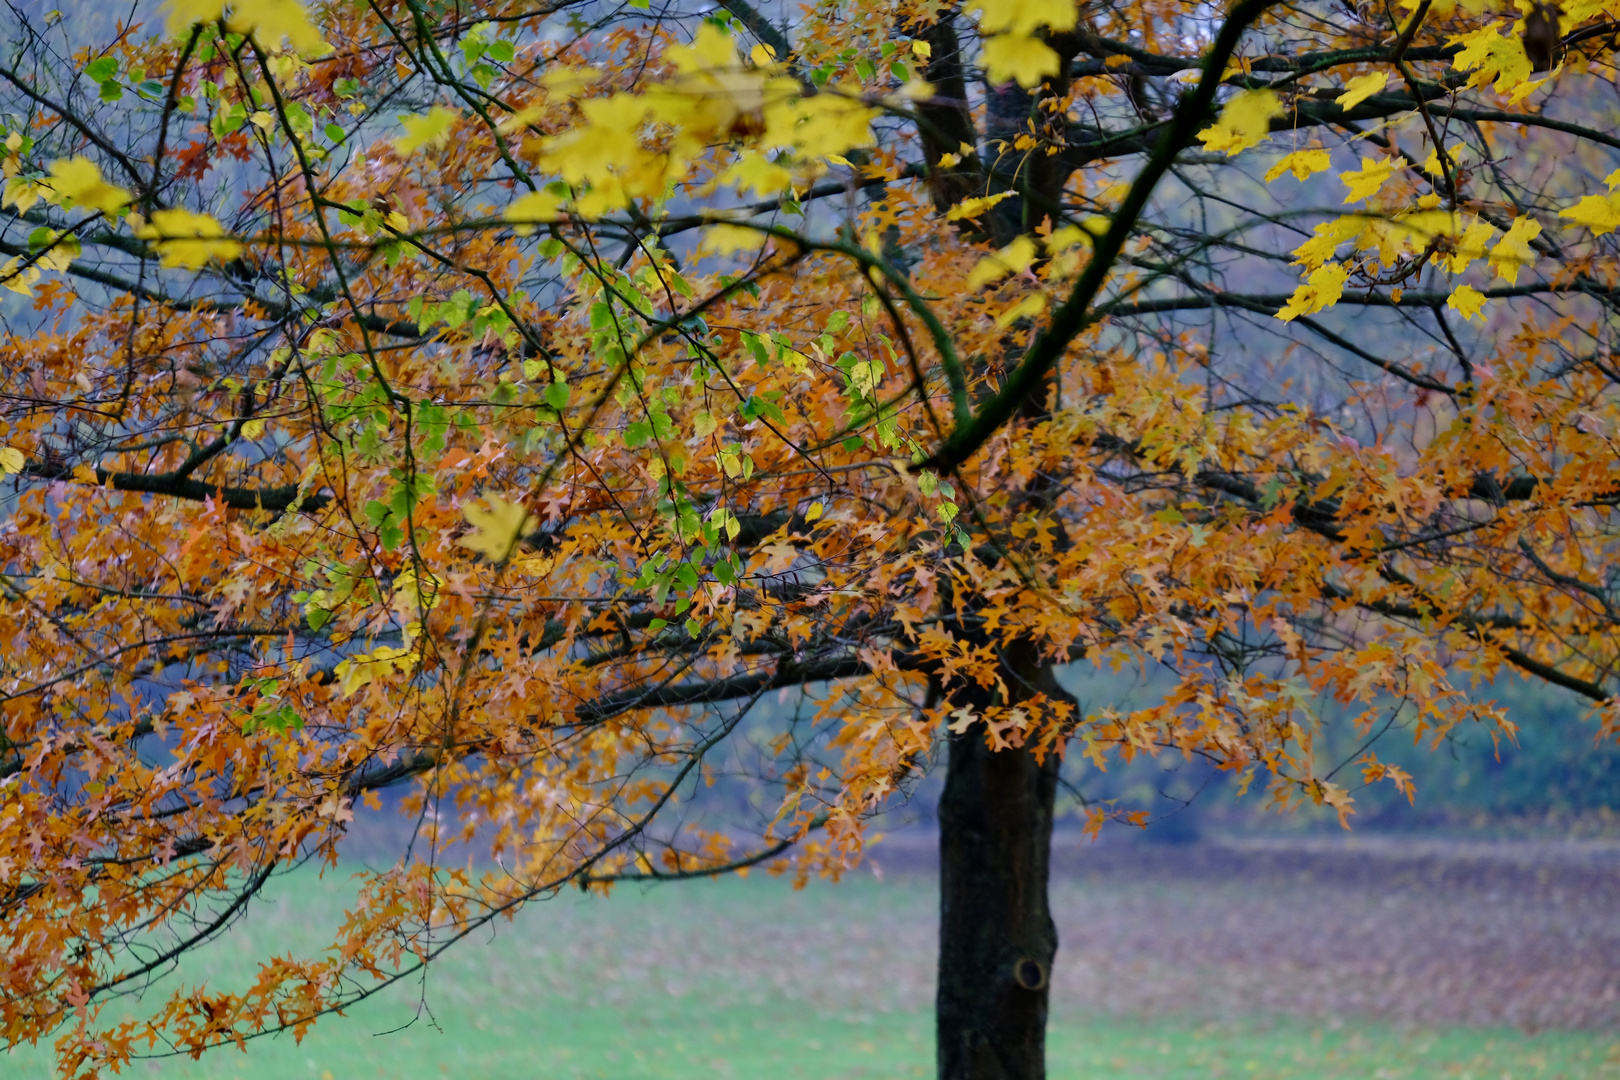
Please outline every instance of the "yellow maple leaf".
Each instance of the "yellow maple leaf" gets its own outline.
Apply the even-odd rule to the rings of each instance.
[[[1558,216],[1573,222],[1565,228],[1587,227],[1591,229],[1594,236],[1601,236],[1620,228],[1620,195],[1589,195],[1584,197],[1575,205],[1559,212]]]
[[[263,44],[279,50],[284,38],[297,52],[309,55],[330,51],[319,30],[309,19],[303,5],[296,0],[239,0],[233,6],[228,25],[235,32],[250,34]]]
[[[524,532],[529,515],[521,500],[508,500],[497,494],[486,494],[483,498],[489,506],[488,511],[474,505],[465,506],[463,513],[473,530],[458,541],[460,545],[473,549],[495,563],[503,562],[516,546]]]
[[[1359,171],[1348,171],[1340,173],[1340,179],[1350,189],[1344,203],[1359,201],[1375,194],[1389,178],[1396,168],[1405,166],[1406,162],[1403,157],[1379,160],[1367,157],[1361,157],[1362,167]]]
[[[787,168],[768,160],[759,151],[748,151],[719,177],[720,181],[734,183],[740,194],[752,189],[763,196],[775,195],[792,188],[792,174]]]
[[[1314,227],[1314,237],[1294,249],[1295,263],[1313,271],[1332,259],[1339,245],[1362,234],[1367,227],[1368,220],[1358,215],[1346,215],[1328,222],[1320,223]]]
[[[549,192],[542,190],[526,194],[514,200],[504,211],[504,218],[517,223],[513,229],[518,235],[525,236],[533,233],[535,223],[549,223],[557,220],[561,215],[561,201]]]
[[[1077,4],[1072,0],[994,0],[994,4],[982,0],[973,0],[967,6],[967,10],[981,12],[980,29],[989,34],[1033,35],[1043,25],[1055,31],[1064,32],[1074,29],[1078,20]]]
[[[762,231],[731,224],[720,223],[709,227],[700,246],[701,251],[722,256],[729,256],[741,252],[758,250],[765,242],[766,234]]]
[[[0,473],[9,474],[16,474],[21,472],[27,462],[25,456],[21,451],[11,447],[0,448]]]
[[[442,146],[448,141],[451,128],[459,117],[458,111],[435,105],[424,115],[400,115],[400,120],[407,133],[395,140],[393,145],[400,156],[409,156],[425,145]]]
[[[231,237],[217,220],[206,214],[195,214],[183,209],[155,210],[148,224],[136,230],[136,236],[152,241],[164,266],[197,269],[216,258],[227,261],[241,255],[242,245]]]
[[[858,86],[835,92],[824,92],[813,97],[799,100],[787,106],[768,109],[767,131],[761,142],[770,145],[789,143],[809,158],[841,155],[854,148],[867,146],[873,143],[870,124],[880,113],[861,101]]]
[[[1447,43],[1462,46],[1453,58],[1454,69],[1460,72],[1474,71],[1467,84],[1468,88],[1479,88],[1495,79],[1494,89],[1499,93],[1506,93],[1525,82],[1532,74],[1532,65],[1526,53],[1521,39],[1516,35],[1502,36],[1497,32],[1503,21],[1498,19],[1474,31],[1449,37]]]
[[[1307,149],[1290,153],[1279,160],[1263,177],[1268,184],[1286,173],[1291,173],[1298,180],[1302,181],[1315,174],[1327,170],[1331,165],[1331,157],[1328,151],[1321,149]]]
[[[1380,71],[1352,78],[1345,84],[1344,92],[1334,100],[1346,113],[1374,94],[1381,92],[1387,84],[1387,73]]]
[[[112,215],[131,201],[130,193],[126,189],[107,183],[102,177],[96,165],[87,158],[78,156],[68,159],[59,159],[50,164],[50,178],[46,182],[52,194],[47,196],[48,200],[65,207],[78,206]]]
[[[1318,312],[1335,304],[1341,296],[1349,272],[1341,264],[1329,263],[1311,272],[1306,283],[1298,286],[1285,306],[1277,312],[1276,317],[1283,321],[1291,321],[1301,315]]]
[[[970,273],[966,282],[967,290],[972,291],[996,281],[1010,274],[1022,272],[1031,265],[1037,253],[1036,243],[1027,236],[1019,236],[1005,247],[994,253],[981,258]]]
[[[981,60],[989,82],[994,85],[1014,80],[1022,87],[1029,88],[1038,85],[1044,78],[1057,75],[1060,68],[1060,58],[1054,50],[1038,38],[1022,34],[1000,34],[984,41]]]
[[[1452,291],[1447,300],[1447,306],[1460,313],[1466,319],[1470,320],[1479,313],[1486,300],[1485,296],[1470,285],[1462,284]]]
[[[1223,152],[1231,156],[1268,139],[1270,120],[1285,111],[1277,95],[1268,89],[1240,91],[1227,102],[1215,124],[1199,132],[1197,136],[1209,152]]]
[[[1490,252],[1489,263],[1494,272],[1509,283],[1515,283],[1519,270],[1533,265],[1536,260],[1536,254],[1529,244],[1542,232],[1541,224],[1527,214],[1514,220],[1507,232]]]
[[[215,23],[223,17],[225,6],[225,0],[170,0],[166,6],[168,10],[167,30],[170,35],[175,37],[186,36],[193,25]]]
[[[298,0],[215,0],[168,0],[167,30],[172,37],[186,36],[193,25],[214,23],[224,17],[230,31],[251,35],[263,45],[279,51],[284,40],[296,51],[307,55],[324,53],[331,49]]]

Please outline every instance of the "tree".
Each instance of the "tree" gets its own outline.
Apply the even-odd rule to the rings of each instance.
[[[1616,453],[1614,230],[1620,225],[1609,56],[1620,7],[1452,5],[1154,5],[823,3],[803,10],[525,0],[171,0],[161,27],[14,11],[3,60],[5,306],[0,696],[0,1020],[10,1044],[55,1033],[64,1075],[90,1076],[160,1045],[189,1053],[311,1023],[409,974],[479,927],[560,890],[747,870],[838,874],[861,854],[863,822],[943,756],[939,1071],[947,1079],[1042,1076],[1047,981],[1057,946],[1044,886],[1060,764],[1169,752],[1207,759],[1282,808],[1312,802],[1351,815],[1353,780],[1411,785],[1372,745],[1398,716],[1434,739],[1467,722],[1511,738],[1512,720],[1470,684],[1511,668],[1589,699],[1614,734]],[[351,915],[324,956],[266,958],[253,986],[176,988],[133,1023],[101,1018],[102,1003],[153,986],[182,953],[224,932],[279,869],[334,859],[345,828],[396,786],[418,828],[396,866],[362,874]],[[1175,687],[1150,708],[1079,710],[1054,673],[1081,660],[1169,671]],[[1348,763],[1318,760],[1318,694],[1356,702],[1365,743]],[[704,815],[709,782],[742,771],[752,779],[750,807]],[[459,839],[498,861],[490,873],[444,854]],[[1088,806],[1088,829],[1139,810]]]

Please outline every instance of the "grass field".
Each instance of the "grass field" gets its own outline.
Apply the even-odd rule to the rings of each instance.
[[[893,875],[883,883],[868,876],[794,892],[781,882],[756,879],[619,892],[605,902],[572,894],[533,908],[491,941],[465,943],[421,984],[401,985],[343,1018],[324,1020],[301,1045],[276,1037],[201,1059],[140,1062],[132,1075],[165,1080],[358,1080],[369,1077],[480,1080],[905,1077],[931,1075],[932,884],[924,875]],[[1380,955],[1370,941],[1323,933],[1323,905],[1344,894],[1357,910],[1372,899],[1311,877],[1270,882],[1243,875],[1225,883],[1129,873],[1059,882],[1053,891],[1065,944],[1055,981],[1049,1070],[1054,1079],[1239,1077],[1305,1080],[1424,1078],[1620,1078],[1620,1037],[1609,1027],[1527,1033],[1506,1025],[1468,1026],[1447,1017],[1484,1015],[1466,970],[1357,966],[1338,957]],[[287,880],[247,922],[185,966],[183,979],[240,984],[254,956],[312,947],[337,913],[343,879]],[[1607,965],[1606,947],[1567,912],[1549,940],[1569,940],[1570,958],[1534,946],[1549,973],[1486,943],[1481,963],[1512,959],[1514,977],[1494,992],[1505,1016],[1515,1015],[1510,990],[1530,977],[1533,1000],[1581,974],[1577,954]],[[51,1074],[49,1053],[27,1047],[0,1060],[5,1080],[43,1080]],[[1490,901],[1435,895],[1432,888],[1391,892],[1428,911],[1437,900],[1469,902],[1469,927]],[[1386,905],[1383,918],[1363,926],[1399,938],[1414,917]],[[1378,1002],[1380,987],[1395,995],[1393,1008]],[[1512,890],[1497,890],[1498,906],[1513,903]]]

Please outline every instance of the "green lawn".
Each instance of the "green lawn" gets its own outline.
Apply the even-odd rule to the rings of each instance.
[[[793,892],[783,883],[753,879],[616,894],[607,902],[570,895],[529,911],[491,941],[467,942],[435,969],[426,985],[400,985],[342,1017],[323,1021],[300,1046],[287,1037],[250,1042],[248,1054],[222,1050],[201,1059],[139,1062],[132,1075],[172,1080],[361,1080],[370,1076],[470,1080],[906,1077],[932,1075],[931,1018],[927,1009],[927,882],[858,880]],[[1476,1078],[1480,1080],[1620,1077],[1620,1040],[1597,1033],[1454,1029],[1405,1031],[1357,1020],[1327,1022],[1246,1016],[1215,1022],[1204,1016],[1112,1017],[1079,1014],[1055,999],[1049,1058],[1052,1080],[1123,1077],[1186,1078]],[[185,967],[183,978],[230,984],[244,980],[252,956],[313,946],[315,930],[335,913],[342,880],[282,882],[273,903]],[[0,1060],[5,1080],[43,1080],[51,1074],[48,1052],[28,1047]],[[388,1035],[373,1034],[410,1022],[424,996],[432,1014]]]

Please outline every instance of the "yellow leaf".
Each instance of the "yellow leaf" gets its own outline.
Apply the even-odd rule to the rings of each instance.
[[[1447,306],[1460,313],[1466,319],[1470,320],[1479,313],[1486,300],[1485,296],[1470,285],[1464,284],[1458,286],[1448,297]]]
[[[913,55],[925,61],[931,59],[931,45],[924,41],[916,40],[912,42],[911,49]]]
[[[1323,149],[1307,149],[1290,153],[1278,161],[1263,177],[1268,184],[1286,173],[1290,173],[1298,180],[1302,181],[1315,174],[1327,170],[1331,165],[1331,158],[1329,152]]]
[[[82,254],[82,246],[77,237],[70,234],[56,234],[52,236],[51,246],[39,254],[35,264],[44,270],[59,271],[67,270],[75,258]]]
[[[263,434],[265,429],[265,420],[254,418],[243,423],[241,430],[241,436],[246,439],[253,440],[260,438]]]
[[[1456,240],[1452,252],[1445,260],[1447,268],[1451,273],[1461,273],[1474,260],[1485,258],[1487,253],[1487,246],[1496,234],[1496,229],[1489,222],[1475,218]]]
[[[561,215],[561,200],[548,192],[541,190],[523,195],[508,205],[504,212],[505,219],[516,223],[514,230],[518,235],[526,236],[534,232],[534,223],[549,223],[558,220]]]
[[[998,203],[1013,196],[1014,191],[1005,191],[994,195],[968,198],[954,206],[946,213],[947,220],[952,221],[977,217]]]
[[[1507,232],[1491,251],[1489,257],[1490,265],[1497,275],[1511,284],[1515,282],[1519,270],[1533,265],[1536,260],[1536,255],[1529,243],[1541,234],[1542,225],[1526,214],[1514,220]]]
[[[752,189],[763,196],[775,195],[792,188],[792,174],[787,168],[767,160],[759,151],[749,151],[720,176],[720,181],[734,183],[740,194]]]
[[[1467,84],[1469,88],[1479,88],[1495,79],[1494,89],[1499,93],[1507,93],[1527,80],[1532,73],[1532,65],[1524,49],[1522,41],[1517,35],[1502,36],[1497,32],[1502,20],[1498,19],[1474,31],[1448,38],[1448,43],[1462,46],[1453,58],[1453,67],[1460,72],[1474,71]]]
[[[32,285],[42,276],[38,266],[29,266],[17,270],[20,261],[19,257],[12,257],[0,266],[0,282],[6,289],[24,296],[33,296]]]
[[[426,145],[441,146],[447,142],[451,127],[459,117],[459,113],[445,107],[435,105],[424,116],[403,115],[399,118],[406,131],[405,135],[395,140],[393,145],[400,156],[408,156]]]
[[[791,144],[805,156],[814,158],[845,154],[852,149],[872,144],[870,122],[879,115],[878,110],[863,104],[858,86],[822,92],[814,97],[767,109],[767,129],[761,141],[767,145]]]
[[[1345,83],[1344,92],[1334,100],[1346,113],[1374,94],[1381,92],[1387,84],[1387,73],[1381,71],[1353,78]]]
[[[0,448],[0,473],[9,474],[16,474],[21,472],[26,463],[25,455],[14,447]]]
[[[15,205],[19,214],[24,213],[37,202],[51,194],[51,189],[42,183],[20,177],[9,180],[5,187],[4,199],[0,199],[0,206]]]
[[[1231,156],[1268,139],[1270,120],[1285,111],[1276,94],[1269,89],[1240,91],[1228,101],[1216,123],[1197,134],[1209,152],[1223,152]]]
[[[509,501],[497,494],[485,494],[484,499],[491,509],[484,510],[475,505],[468,505],[462,513],[474,530],[461,538],[458,543],[484,555],[491,562],[500,563],[506,559],[523,534],[529,515],[521,501]]]
[[[361,653],[352,655],[339,662],[334,671],[343,695],[347,696],[378,678],[385,678],[392,673],[408,673],[414,666],[413,650],[408,647],[379,646],[369,654]]]
[[[1329,263],[1311,272],[1306,283],[1297,288],[1286,305],[1275,316],[1282,321],[1291,321],[1301,315],[1317,312],[1336,304],[1342,294],[1343,286],[1348,277],[1348,272],[1341,264]]]
[[[1045,77],[1058,75],[1061,60],[1054,50],[1037,38],[1021,34],[1000,34],[984,41],[981,59],[988,80],[993,85],[1015,80],[1022,87],[1028,88],[1038,85]]]
[[[967,11],[981,11],[980,29],[985,33],[996,34],[1032,35],[1043,25],[1061,33],[1071,30],[1077,25],[1078,13],[1076,0],[973,0],[967,6]]]
[[[693,419],[693,430],[695,437],[704,438],[712,434],[718,427],[717,420],[710,411],[705,410],[696,414]]]
[[[1035,242],[1027,236],[1020,236],[996,253],[981,258],[970,273],[965,288],[971,292],[1011,274],[1021,272],[1031,265],[1037,252]]]
[[[102,178],[96,165],[87,158],[77,156],[69,159],[58,159],[50,166],[50,178],[45,182],[54,194],[49,200],[65,207],[78,206],[112,215],[131,201],[130,193],[124,189],[108,183]]]
[[[1021,318],[1037,315],[1047,307],[1047,297],[1042,293],[1032,293],[1008,308],[995,318],[995,322],[998,327],[1004,329]]]
[[[279,50],[284,39],[300,54],[318,54],[330,51],[319,30],[310,22],[303,6],[296,0],[236,0],[227,24],[233,32],[250,34],[263,45]]]
[[[225,0],[169,0],[167,28],[170,35],[176,37],[187,36],[192,25],[213,23],[221,19],[224,13]]]
[[[819,501],[812,504],[805,513],[805,518],[807,522],[813,522],[819,519],[822,515],[824,511],[824,504]]]
[[[1620,227],[1620,195],[1589,195],[1584,197],[1574,206],[1559,212],[1559,217],[1568,219],[1573,223],[1565,228],[1585,227],[1590,228],[1595,236],[1601,236]]]
[[[699,249],[705,252],[728,257],[739,252],[758,250],[764,243],[767,235],[761,231],[734,225],[721,223],[712,226],[707,230]]]
[[[1044,241],[1048,251],[1055,254],[1064,251],[1081,243],[1087,233],[1093,231],[1088,227],[1083,229],[1081,226],[1065,225],[1053,231]],[[1108,219],[1102,218],[1103,227],[1106,231]]]
[[[241,255],[242,245],[230,237],[217,220],[207,214],[194,214],[183,209],[154,211],[150,223],[136,230],[136,236],[153,241],[164,266],[197,269],[216,258],[227,261]]]
[[[1378,160],[1362,156],[1362,168],[1355,172],[1348,171],[1340,173],[1340,179],[1349,189],[1349,193],[1344,200],[1346,204],[1370,197],[1377,192],[1389,178],[1396,168],[1405,166],[1405,159],[1401,157]]]
[[[1294,249],[1295,263],[1313,270],[1332,259],[1339,245],[1362,234],[1367,227],[1367,220],[1357,215],[1346,215],[1329,222],[1320,223],[1314,227],[1315,236]]]

